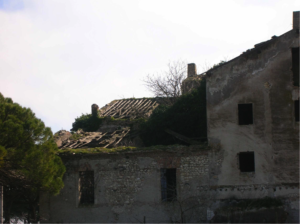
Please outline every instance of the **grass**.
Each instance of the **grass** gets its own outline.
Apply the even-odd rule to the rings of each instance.
[[[75,132],[76,133],[72,133],[72,136],[68,139],[73,140],[77,140],[82,137],[82,135]]]

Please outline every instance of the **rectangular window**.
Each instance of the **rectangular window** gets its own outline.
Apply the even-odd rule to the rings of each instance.
[[[176,186],[176,169],[163,169],[165,168],[161,169],[161,191],[162,201],[172,201],[176,200],[177,193]]]
[[[239,125],[246,125],[253,124],[253,112],[252,105],[251,103],[249,104],[238,104],[238,111]]]
[[[299,122],[299,100],[295,100],[297,101],[294,101],[294,109],[295,121],[298,122]]]
[[[292,48],[292,64],[293,80],[293,85],[295,86],[299,86],[299,47],[297,48]]]
[[[239,155],[239,167],[241,172],[255,172],[254,154],[254,152],[241,152],[237,155]]]
[[[80,185],[79,193],[80,193],[79,197],[80,199],[79,204],[94,204],[94,171],[82,171],[80,172],[79,173],[79,187]]]

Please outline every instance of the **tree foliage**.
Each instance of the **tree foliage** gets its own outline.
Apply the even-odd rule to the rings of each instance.
[[[81,116],[76,118],[74,124],[73,122],[71,131],[78,131],[76,130],[81,129],[84,131],[88,131],[90,132],[95,131],[98,129],[104,118],[98,117],[99,116],[94,116],[91,114],[82,114]]]
[[[153,112],[153,113],[149,119],[141,125],[141,137],[143,141],[146,146],[157,145],[167,145],[171,144],[184,143],[164,131],[167,129],[169,129],[185,136],[196,139],[201,140],[206,140],[207,135],[206,114],[206,84],[205,79],[203,79],[199,88],[193,90],[191,93],[180,96],[175,103],[171,106],[159,105]]]
[[[63,186],[62,177],[65,169],[60,158],[56,154],[57,147],[54,141],[51,129],[45,126],[43,122],[35,116],[31,109],[22,107],[18,104],[13,102],[10,98],[4,98],[0,92],[0,141],[1,151],[4,158],[2,168],[13,169],[36,186],[50,191],[56,195]]]
[[[51,129],[45,126],[43,122],[35,116],[31,109],[25,108],[14,102],[9,98],[5,98],[0,92],[0,168],[0,184],[9,189],[16,189],[28,192],[27,197],[35,198],[34,202],[36,207],[38,202],[38,194],[40,190],[48,191],[53,194],[58,194],[60,190],[63,186],[63,182],[62,178],[65,171],[65,168],[60,158],[56,155],[57,147],[54,141]]]

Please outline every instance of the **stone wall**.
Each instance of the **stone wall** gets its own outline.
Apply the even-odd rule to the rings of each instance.
[[[218,175],[218,185],[226,185],[268,184],[289,183],[299,183],[299,122],[295,122],[294,107],[294,100],[299,99],[299,87],[293,86],[292,61],[291,48],[299,47],[299,33],[292,30],[279,37],[275,37],[268,41],[255,45],[255,47],[223,65],[209,71],[206,76],[207,92],[208,139],[210,144],[219,144],[224,152],[224,156],[221,171]],[[238,152],[254,152],[255,162],[255,173],[240,173]],[[245,125],[239,125],[238,104],[244,104],[249,102],[253,107],[253,124]]]
[[[152,223],[159,222],[206,222],[213,218],[217,207],[216,202],[228,198],[258,198],[266,196],[284,198],[292,198],[291,195],[296,195],[299,187],[298,185],[271,185],[225,185],[218,185],[217,174],[220,170],[222,163],[223,151],[212,148],[204,149],[198,146],[187,147],[183,146],[174,146],[174,150],[170,145],[168,150],[160,150],[128,153],[108,154],[66,155],[62,157],[67,167],[67,171],[64,177],[65,186],[58,196],[41,195],[40,202],[40,211],[43,222],[79,222],[83,223],[102,222],[112,223],[117,222],[148,222]],[[161,168],[176,168],[177,184],[177,200],[166,202],[161,201]],[[94,170],[94,205],[79,205],[79,171]]]
[[[209,71],[206,76],[206,83],[208,136],[209,144],[220,148],[219,154],[224,153],[221,157],[221,169],[216,171],[214,177],[210,176],[211,185],[206,187],[202,186],[202,190],[213,188],[213,181],[215,185],[216,203],[208,207],[212,213],[216,211],[215,205],[221,206],[219,202],[230,198],[249,199],[272,197],[284,198],[285,207],[278,210],[272,210],[264,209],[254,214],[250,212],[236,212],[237,216],[241,218],[240,222],[249,222],[249,217],[260,217],[265,216],[269,218],[259,222],[270,221],[277,221],[269,216],[276,212],[287,222],[299,222],[299,193],[295,191],[299,186],[299,122],[295,122],[294,101],[299,99],[299,87],[293,86],[292,61],[292,48],[299,47],[299,34],[294,29],[278,37],[274,37],[270,40],[256,45],[254,49],[248,50],[238,57],[223,65]],[[238,104],[244,104],[251,103],[253,108],[253,124],[245,125],[239,125]],[[255,170],[251,172],[241,172],[239,161],[239,152],[254,152],[254,162]],[[237,217],[231,217],[229,221],[220,216],[210,221],[215,222],[232,222]],[[258,222],[254,218],[251,222]]]
[[[157,221],[169,222],[172,220],[180,220],[180,215],[178,216],[178,206],[178,202],[161,202],[161,195],[160,168],[177,168],[177,184],[178,198],[184,198],[190,190],[196,191],[199,184],[201,184],[203,177],[208,175],[208,152],[197,149],[197,145],[192,147],[181,147],[176,153],[163,151],[142,153],[128,153],[109,155],[78,155],[63,157],[67,170],[65,177],[64,176],[65,187],[58,196],[49,198],[45,194],[41,198],[41,213],[46,222],[135,222],[138,220],[144,220],[144,215],[148,222],[159,222]],[[83,207],[79,204],[78,183],[79,177],[78,172],[87,170],[93,170],[95,182],[95,203],[87,207]],[[196,150],[196,152],[187,152],[184,150]],[[84,214],[90,214],[88,217]],[[185,186],[189,186],[188,190]]]

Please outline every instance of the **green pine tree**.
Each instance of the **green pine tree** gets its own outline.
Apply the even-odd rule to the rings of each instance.
[[[13,203],[17,203],[21,198],[27,201],[30,208],[29,221],[33,222],[37,222],[38,200],[38,195],[40,191],[46,191],[56,195],[64,187],[62,178],[65,171],[65,168],[60,158],[56,154],[58,149],[53,139],[53,135],[51,129],[45,126],[43,122],[35,116],[31,109],[23,107],[18,104],[13,102],[11,98],[5,98],[0,92],[0,184],[5,187],[7,194],[4,194],[4,204],[10,206],[5,206],[5,214],[6,222],[9,220],[12,213]]]

